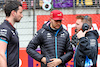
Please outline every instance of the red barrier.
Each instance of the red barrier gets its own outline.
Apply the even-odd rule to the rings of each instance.
[[[24,48],[20,48],[19,55],[21,62],[20,64],[22,65],[19,67],[28,67],[28,54],[26,53],[26,49]]]
[[[26,1],[23,1],[22,3],[22,7],[24,10],[28,9]]]
[[[26,49],[24,48],[20,48],[20,53],[19,54],[20,56],[19,57],[21,60],[22,61],[18,64],[22,65],[19,67],[41,67],[41,66],[40,62],[39,62],[32,58],[26,53]],[[66,67],[73,67],[74,64],[73,59],[73,57],[67,64],[66,62]],[[100,48],[99,46],[98,55],[100,55]],[[39,50],[36,51],[39,53],[41,53],[41,51]],[[98,60],[100,60],[99,58]],[[98,62],[97,61],[97,63],[98,63]],[[99,65],[99,67],[100,67],[100,66]]]
[[[74,28],[76,21],[76,17],[78,14],[74,15],[64,15],[63,19],[64,19],[62,22],[63,25],[65,29],[69,32],[71,38],[74,33],[75,35],[75,28]],[[81,14],[83,15],[87,15],[93,18],[92,19],[93,25],[92,23],[93,29],[94,29],[98,30],[99,34],[99,38],[98,41],[100,44],[100,20],[99,22],[100,18],[100,14]],[[50,17],[49,15],[38,15],[37,18],[37,32],[41,27],[42,29],[42,25],[51,18]],[[97,17],[98,17],[98,18],[97,19]]]

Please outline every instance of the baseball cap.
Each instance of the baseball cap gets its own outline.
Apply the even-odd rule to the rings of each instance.
[[[50,14],[50,18],[54,20],[62,20],[63,18],[63,13],[61,11],[57,10],[53,10]]]

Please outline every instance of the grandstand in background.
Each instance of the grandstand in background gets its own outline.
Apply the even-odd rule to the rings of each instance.
[[[81,8],[79,7],[86,8],[100,8],[100,0],[51,0],[53,2],[51,2],[52,8],[73,8],[71,9],[76,8]],[[33,4],[34,0],[0,0],[0,9],[2,9],[5,3],[11,1],[20,1],[23,5],[23,6],[27,8],[24,9],[32,9],[33,8]],[[42,9],[43,3],[43,1],[47,1],[45,0],[35,0],[36,2],[36,8],[38,9]],[[47,4],[46,7],[49,7]],[[51,1],[49,0],[47,0],[49,1]],[[26,6],[27,6],[28,7],[26,7]]]

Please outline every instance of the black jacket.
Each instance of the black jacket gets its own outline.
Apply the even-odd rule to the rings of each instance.
[[[79,40],[79,44],[77,48],[76,57],[76,67],[84,67],[85,61],[86,56],[88,56],[89,59],[92,59],[93,64],[95,65],[97,60],[98,50],[98,41],[97,40],[99,36],[98,32],[96,30],[92,30],[92,31],[87,32],[85,36],[85,37],[80,38]]]
[[[61,26],[57,35],[58,36],[55,35],[55,31],[50,28],[50,24],[48,25],[49,24],[44,24],[42,28],[36,33],[34,37],[30,42],[27,48],[27,50],[26,50],[29,55],[36,60],[40,62],[42,61],[40,60],[44,57],[46,57],[46,61],[47,63],[50,62],[49,59],[56,58],[57,57],[61,59],[62,60],[62,64],[61,64],[57,67],[64,67],[65,66],[65,62],[66,64],[70,59],[71,61],[71,59],[73,56],[73,49],[71,45],[70,46],[70,41],[69,34],[65,29],[64,30],[62,26]],[[41,50],[41,54],[37,53],[36,49],[38,45],[40,46]],[[47,67],[45,64],[41,63],[41,67]],[[55,37],[56,38],[58,39],[56,41]],[[65,51],[66,54],[64,54]],[[58,44],[55,44],[56,43]]]

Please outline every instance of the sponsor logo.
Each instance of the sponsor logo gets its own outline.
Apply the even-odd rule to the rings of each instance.
[[[1,29],[0,32],[0,36],[5,36],[6,38],[7,30],[5,29]]]
[[[63,33],[59,36],[61,37],[65,37],[65,34]]]
[[[90,44],[91,46],[95,46],[96,44],[96,40],[94,39],[90,39]]]
[[[15,35],[14,31],[11,30],[12,34]]]
[[[52,39],[52,37],[50,33],[47,33],[47,39]]]

